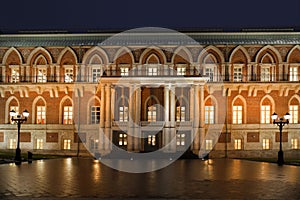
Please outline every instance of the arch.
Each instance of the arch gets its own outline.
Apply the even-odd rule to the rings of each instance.
[[[155,54],[153,53],[151,54],[147,57],[146,64],[150,64],[149,63],[150,60],[153,56],[156,61],[157,59],[157,63],[154,64],[161,64],[160,61],[159,57]]]
[[[182,46],[178,47],[174,52],[171,60],[171,63],[175,64],[175,61],[174,60],[177,55],[178,55],[184,58],[186,60],[188,60],[186,61],[190,63],[189,64],[193,63],[193,58],[190,51],[184,46]],[[184,57],[186,56],[181,56],[180,54],[180,53],[182,50],[185,54],[186,52],[187,58]]]
[[[34,49],[30,54],[27,59],[27,60],[26,64],[29,65],[30,65],[30,64],[32,60],[36,54],[37,53],[40,51],[44,52],[41,54],[45,55],[44,54],[49,58],[49,63],[47,62],[48,64],[52,64],[53,62],[51,54],[44,48],[42,47],[38,47]],[[47,58],[46,59],[48,62]]]
[[[215,112],[214,110],[215,114],[214,116],[215,118],[215,123],[218,123],[218,115],[219,117],[218,112],[218,102],[216,98],[212,95],[208,95],[204,100],[204,107],[206,105],[206,101],[209,99],[210,99],[214,102],[215,108]]]
[[[42,55],[39,55],[35,58],[34,63],[34,65],[38,65],[37,62],[38,60],[43,59],[44,60],[46,64],[48,64],[47,59],[44,55],[40,54]]]
[[[289,105],[291,105],[291,101],[294,99],[296,99],[300,105],[300,96],[297,94],[295,94],[289,99],[288,104]]]
[[[260,63],[264,63],[263,60],[268,57],[270,58],[271,62],[271,63],[275,63],[273,57],[273,56],[268,53],[264,54],[266,55],[263,55],[260,61]]]
[[[9,114],[10,112],[9,107],[10,103],[14,100],[16,100],[19,108],[20,110],[20,103],[18,99],[14,96],[10,96],[7,100],[5,106],[5,122],[6,124],[9,123],[9,119],[7,118],[9,118]]]
[[[207,47],[202,50],[199,55],[197,61],[199,63],[204,63],[202,62],[201,62],[209,53],[210,50],[216,53],[220,58],[220,62],[217,63],[225,63],[225,59],[222,52],[216,47],[212,45],[211,45]]]
[[[248,53],[248,51],[242,46],[240,45],[236,47],[232,52],[229,59],[229,63],[232,63],[232,60],[235,53],[239,50],[241,50],[245,56],[247,60],[247,63],[250,63],[251,61],[251,59]]]
[[[32,105],[32,124],[35,124],[36,120],[36,111],[37,113],[36,108],[36,103],[40,100],[42,100],[45,106],[46,110],[46,117],[45,122],[47,119],[47,104],[45,100],[42,96],[38,96],[33,100]]]
[[[99,56],[103,62],[103,64],[107,64],[109,63],[109,59],[107,54],[103,49],[98,46],[96,46],[92,48],[87,51],[84,55],[82,61],[83,64],[89,64],[89,62],[92,56],[95,54],[99,55]]]
[[[94,54],[94,56],[93,54],[89,60],[89,63],[87,64],[92,65],[103,64],[103,59],[98,54]]]
[[[295,45],[289,52],[287,56],[286,62],[290,63],[288,62],[290,62],[290,58],[294,51],[297,49],[300,51],[300,45]]]
[[[92,102],[95,101],[93,102],[97,102],[99,103],[99,107],[101,104],[101,101],[99,97],[95,96],[94,96],[90,98],[87,103],[87,108],[86,110],[88,111],[87,118],[87,124],[90,124],[90,116],[91,118],[90,113],[90,107]],[[100,111],[102,108],[100,107]]]
[[[266,99],[270,100],[272,109],[271,112],[271,114],[275,112],[275,102],[272,96],[271,96],[267,94],[268,95],[266,95],[261,99],[260,104],[260,108],[261,108],[263,101]]]
[[[64,49],[63,50],[59,55],[57,61],[58,64],[60,64],[63,57],[65,53],[69,51],[73,56],[75,59],[75,64],[79,63],[78,62],[78,60],[77,56],[72,48],[68,47],[67,47]]]
[[[131,50],[127,47],[123,47],[125,46],[121,47],[120,50],[119,48],[115,55],[113,59],[113,62],[116,62],[117,59],[127,53],[128,53],[131,58],[133,64],[134,62],[134,57]]]
[[[147,47],[142,53],[140,57],[139,64],[142,64],[143,60],[143,59],[147,54],[148,53],[153,50],[157,51],[161,56],[162,56],[163,60],[164,63],[160,63],[162,64],[166,64],[167,63],[167,59],[163,51],[158,47],[154,46],[149,46],[151,47]]]
[[[152,99],[155,99],[153,100],[157,103],[152,105],[154,105],[159,104],[157,105],[161,105],[159,100],[156,96],[152,95],[151,95],[149,96],[148,97],[145,101],[144,108],[145,113],[144,111],[144,119],[147,120],[148,118],[148,111],[147,113],[148,109],[148,105],[147,107],[149,101]],[[158,107],[156,115],[158,119],[159,117],[160,119],[161,112],[159,107]]]
[[[22,65],[23,61],[22,57],[20,53],[15,47],[12,47],[8,50],[7,50],[3,57],[2,61],[2,65],[5,65],[9,56],[12,52],[15,52],[17,55],[20,61],[20,65],[21,63]]]
[[[59,107],[59,124],[62,124],[62,119],[63,109],[63,105],[66,100],[70,100],[70,101],[73,107],[74,104],[72,98],[69,96],[67,95],[63,97],[60,102]]]
[[[232,101],[232,103],[231,107],[232,109],[234,105],[236,101],[236,100],[240,99],[242,101],[243,105],[243,116],[242,123],[246,124],[247,122],[247,103],[245,98],[241,95],[237,95]]]
[[[256,56],[255,61],[256,63],[260,63],[260,61],[258,60],[260,56],[263,52],[264,51],[269,49],[271,51],[275,54],[278,60],[278,63],[282,63],[282,58],[280,54],[276,48],[270,45],[267,45],[265,46],[261,49],[259,51]]]

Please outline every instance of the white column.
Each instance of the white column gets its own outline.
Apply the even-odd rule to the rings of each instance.
[[[135,91],[135,124],[135,132],[134,145],[134,149],[135,151],[139,151],[140,149],[141,134],[140,131],[140,121],[141,115],[140,117],[141,100],[141,90],[140,86],[136,86]]]
[[[128,151],[130,151],[134,150],[134,140],[133,142],[134,136],[134,120],[135,122],[134,113],[135,115],[134,110],[134,86],[132,85],[130,85],[129,90],[129,116],[128,131],[127,140],[128,138],[128,143],[127,147]]]
[[[116,107],[115,102],[115,89],[113,86],[111,89],[111,119],[114,120],[115,120],[115,116],[114,118],[115,114],[115,105]]]
[[[200,87],[200,97],[199,101],[201,102],[199,102],[200,110],[199,108],[200,112],[199,120],[200,130],[200,145],[203,145],[204,143],[205,134],[204,119],[205,112],[204,107],[204,87],[202,84]]]
[[[199,107],[200,101],[199,99],[200,87],[199,85],[195,85],[194,88],[194,119],[193,123],[194,135],[194,141],[193,143],[194,151],[198,151],[200,149],[199,132],[199,111],[200,113]]]
[[[170,101],[169,96],[170,98],[170,90],[169,86],[165,86],[164,91],[164,110],[165,108],[164,116],[165,126],[163,130],[163,136],[162,140],[163,142],[163,146],[169,145],[167,144],[171,141],[169,141],[169,129],[170,125],[169,116],[170,111],[169,107]]]
[[[176,106],[175,99],[175,86],[171,86],[170,93],[170,122],[171,120],[170,129],[170,138],[169,140],[171,144],[171,151],[174,152],[176,151],[176,132],[175,115]]]
[[[60,82],[60,67],[58,64],[56,67],[56,81],[59,82]]]
[[[105,136],[104,138],[105,131],[104,126],[105,128],[105,85],[103,84],[99,87],[101,87],[100,96],[101,100],[100,105],[100,132],[103,134],[100,134],[100,138],[99,142],[100,150],[103,150],[104,148],[104,144]]]
[[[111,138],[111,85],[109,84],[107,84],[105,88],[106,106],[105,105],[106,110],[105,123],[105,149],[106,151],[109,150]]]

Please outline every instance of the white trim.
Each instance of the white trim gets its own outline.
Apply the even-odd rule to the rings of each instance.
[[[34,49],[30,54],[27,59],[26,65],[27,64],[29,66],[32,59],[38,51],[42,51],[43,52],[42,54],[45,58],[47,62],[45,63],[49,64],[50,64],[54,63],[53,62],[51,55],[45,48],[41,47],[38,47]],[[49,63],[48,62],[47,58],[45,57],[44,53],[49,57],[50,61]],[[35,61],[37,60],[36,58]]]
[[[10,112],[9,108],[11,101],[15,99],[17,102],[19,109],[20,111],[20,103],[18,99],[14,96],[10,96],[7,100],[5,106],[5,124],[9,123]]]
[[[46,109],[46,116],[45,123],[46,125],[47,119],[47,113],[48,115],[47,110],[47,103],[43,97],[42,96],[38,96],[33,100],[32,105],[32,124],[36,124],[36,103],[41,99],[43,102]]]
[[[8,64],[6,63],[9,56],[13,51],[16,52],[17,55],[20,61],[20,66],[23,62],[22,57],[20,53],[15,47],[12,47],[6,51],[3,57],[2,61],[2,65]]]
[[[75,58],[75,63],[74,64],[75,66],[78,62],[78,59],[74,51],[74,50],[69,47],[66,47],[66,48],[62,50],[58,57],[57,62],[57,64],[61,64],[61,60],[66,52],[69,51],[70,51],[74,58]]]

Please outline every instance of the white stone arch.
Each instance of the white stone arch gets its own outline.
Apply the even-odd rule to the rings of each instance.
[[[54,63],[53,62],[51,54],[44,48],[42,47],[38,47],[34,49],[30,54],[27,59],[27,60],[26,64],[29,65],[30,65],[30,63],[33,57],[37,52],[41,51],[46,55],[49,57],[50,61],[49,63],[48,62],[47,58],[46,57],[47,63],[48,64],[50,64]]]
[[[97,101],[99,102],[99,106],[101,105],[101,101],[99,97],[95,96],[92,97],[88,100],[87,105],[86,111],[88,112],[87,115],[87,124],[90,124],[91,111],[90,106],[91,108],[91,104],[93,101]],[[102,109],[104,109],[100,107],[100,112],[101,110]],[[99,116],[102,117],[104,116]]]
[[[75,59],[75,63],[76,65],[78,63],[78,59],[76,54],[72,48],[68,47],[67,46],[64,50],[63,48],[63,52],[62,50],[58,57],[57,62],[59,65],[61,62],[61,60],[65,53],[69,51],[73,56]]]
[[[15,47],[11,47],[11,48],[7,50],[3,57],[2,61],[2,65],[5,65],[9,56],[12,52],[16,52],[17,55],[21,63],[20,64],[24,63],[23,62],[23,61],[22,57],[20,53]]]
[[[238,46],[234,49],[230,55],[229,59],[229,63],[232,63],[232,60],[235,53],[239,50],[240,50],[244,53],[245,57],[246,55],[247,63],[250,63],[251,61],[251,59],[248,52],[243,46],[240,45]]]
[[[274,113],[275,111],[275,102],[273,98],[273,97],[268,94],[267,94],[263,97],[262,98],[260,102],[260,106],[259,110],[261,110],[261,108],[262,104],[265,99],[269,99],[270,100],[272,109],[270,114]],[[261,115],[260,116],[261,118]]]
[[[101,59],[103,63],[103,64],[107,64],[109,63],[109,59],[107,53],[101,48],[98,46],[96,46],[90,49],[84,54],[82,62],[84,64],[89,64],[89,62],[91,59],[93,54],[98,54]]]
[[[197,59],[197,61],[200,65],[201,64],[201,60],[205,60],[203,59],[210,53],[207,51],[211,50],[215,52],[220,58],[221,59],[221,63],[219,64],[225,63],[225,59],[223,53],[216,47],[212,45],[211,45],[207,47],[202,50],[199,55]]]
[[[116,52],[112,62],[113,62],[115,63],[118,58],[123,55],[127,53],[128,53],[131,58],[132,63],[133,63],[135,62],[134,57],[131,50],[127,47],[123,46],[124,47],[119,48],[117,52]]]
[[[67,95],[63,97],[60,102],[59,107],[59,124],[62,124],[62,119],[63,109],[63,105],[66,100],[70,100],[71,103],[74,108],[74,103],[71,97]],[[74,109],[73,111],[73,116],[74,114]]]
[[[215,118],[215,124],[219,123],[218,122],[218,115],[219,117],[218,110],[219,112],[218,107],[218,102],[216,98],[212,95],[208,95],[204,100],[204,107],[205,105],[207,100],[210,99],[214,102],[215,106],[214,116]]]
[[[245,98],[241,95],[237,95],[232,101],[232,103],[231,107],[232,109],[234,105],[236,100],[238,99],[242,99],[241,100],[243,103],[243,116],[242,123],[245,124],[247,123],[247,103]]]
[[[260,61],[260,63],[264,64],[263,63],[262,61],[267,57],[269,57],[271,60],[272,64],[276,63],[274,61],[274,60],[273,56],[268,53],[264,54],[266,55],[263,55]]]
[[[47,121],[47,103],[45,99],[41,96],[38,96],[33,100],[32,105],[32,124],[35,124],[36,122],[36,113],[37,115],[36,111],[37,113],[36,108],[36,103],[40,100],[42,100],[45,106],[46,111],[46,115],[45,124]]]
[[[265,46],[261,49],[259,51],[256,56],[255,61],[256,63],[260,63],[260,61],[258,60],[260,56],[263,52],[264,51],[268,49],[269,49],[273,52],[274,52],[278,60],[278,64],[282,63],[282,58],[280,54],[276,48],[270,45],[267,45]]]
[[[289,62],[291,54],[295,51],[294,50],[298,49],[300,52],[300,44],[299,46],[298,44],[294,46],[289,52],[287,56],[286,62]]]
[[[167,63],[167,59],[164,53],[161,48],[160,48],[156,46],[150,46],[146,48],[147,49],[143,51],[141,55],[139,60],[139,64],[142,64],[143,59],[146,55],[147,53],[153,50],[157,51],[163,58],[163,62],[165,62],[162,64],[166,64]],[[151,53],[149,57],[152,55]]]
[[[300,96],[297,94],[295,94],[289,99],[288,104],[290,107],[291,103],[291,102],[294,98],[298,100],[298,101],[300,105]]]
[[[193,58],[191,53],[185,46],[181,46],[179,47],[175,50],[171,60],[171,64],[172,62],[174,65],[174,60],[176,56],[177,55],[181,56],[180,54],[181,51],[184,51],[186,53],[187,57],[186,59],[185,56],[182,56],[186,61],[187,59],[188,64],[194,63],[193,62]]]
[[[157,103],[156,104],[161,106],[159,99],[155,96],[153,95],[149,95],[149,97],[147,97],[146,101],[145,99],[144,109],[145,113],[144,111],[144,119],[148,119],[148,111],[147,113],[148,109],[147,104],[150,99],[155,99],[153,100]],[[157,110],[156,116],[160,116],[159,117],[161,116],[161,112],[163,112],[159,109],[161,108],[159,106]]]
[[[5,104],[5,122],[6,124],[9,123],[10,111],[10,110],[9,106],[12,100],[16,100],[20,111],[20,103],[18,99],[14,96],[10,96],[7,100]]]

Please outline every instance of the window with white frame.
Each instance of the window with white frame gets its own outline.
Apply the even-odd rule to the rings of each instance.
[[[270,139],[263,139],[262,143],[263,142],[262,146],[263,144],[263,149],[265,150],[269,150],[270,148]]]
[[[118,145],[121,146],[127,146],[127,134],[125,133],[121,133],[119,134],[119,138]]]
[[[213,148],[213,140],[209,139],[208,139],[206,140],[205,141],[205,150],[212,150]]]
[[[289,81],[298,81],[298,66],[291,66],[289,69]]]
[[[93,68],[92,71],[92,82],[95,82],[93,83],[98,82],[99,78],[100,80],[101,74],[101,69],[99,68]]]
[[[205,106],[205,124],[214,124],[214,106]]]
[[[100,106],[91,106],[91,116],[90,114],[91,118],[91,124],[98,124],[100,121]]]
[[[10,106],[10,111],[14,110],[16,113],[17,115],[19,112],[19,107],[17,106]],[[10,123],[13,124],[15,123],[13,120],[12,121],[10,117]]]
[[[186,75],[186,67],[177,67],[177,75],[180,75],[178,76],[182,75],[181,76]]]
[[[91,139],[90,142],[90,148],[93,150],[98,150],[99,146],[99,140],[97,139]]]
[[[242,124],[242,108],[244,107],[240,106],[233,106],[233,122],[231,123],[236,124]]]
[[[298,111],[299,113],[298,109],[298,105],[290,105],[289,108],[289,113],[291,117],[292,118],[288,121],[291,123],[298,123]]]
[[[129,74],[129,68],[127,67],[122,67],[120,68],[121,76],[128,76]]]
[[[126,106],[120,106],[119,109],[119,121],[122,122],[127,122],[128,120],[128,107]]]
[[[213,81],[214,79],[214,67],[212,67],[206,66],[205,69],[205,75],[209,77],[209,81]]]
[[[47,82],[47,68],[38,68],[37,71],[37,82],[39,83],[43,83]]]
[[[63,109],[63,124],[73,124],[73,107],[71,106],[64,106]]]
[[[9,139],[9,144],[8,148],[11,149],[15,149],[16,147],[16,139]]]
[[[39,124],[45,124],[46,120],[46,107],[44,106],[37,106],[36,119],[36,123]]]
[[[237,150],[241,150],[242,148],[242,139],[235,139],[234,142],[234,149]]]
[[[291,148],[294,149],[298,149],[299,147],[299,142],[297,138],[292,138],[291,141]]]
[[[158,68],[155,66],[149,66],[148,69],[148,75],[151,76],[157,76],[158,74]]]
[[[69,139],[64,139],[63,142],[63,149],[66,150],[70,150],[71,148],[71,140]]]
[[[234,66],[234,70],[233,77],[234,81],[237,82],[242,81],[242,66]]]
[[[270,111],[271,107],[270,105],[262,105],[261,108],[261,123],[268,124],[266,123],[270,123],[271,109]]]
[[[43,139],[36,139],[36,149],[43,149]]]
[[[148,135],[148,145],[153,146],[157,145],[156,144],[156,135]]]
[[[176,121],[178,122],[183,121],[181,122],[185,121],[185,106],[177,106],[176,109]]]
[[[73,78],[74,74],[73,76],[73,68],[65,68],[65,82],[69,83],[73,82],[74,79]]]
[[[185,141],[186,135],[185,133],[176,133],[176,145],[179,146],[184,146],[185,145]]]
[[[11,81],[12,83],[16,83],[20,81],[20,77],[19,68],[12,68],[11,71]]]
[[[270,81],[271,79],[271,67],[269,66],[264,66],[266,67],[262,67],[261,70],[261,81]]]
[[[157,109],[155,105],[151,105],[153,106],[149,106],[148,109],[147,115],[148,117],[148,122],[156,122],[157,118]]]

